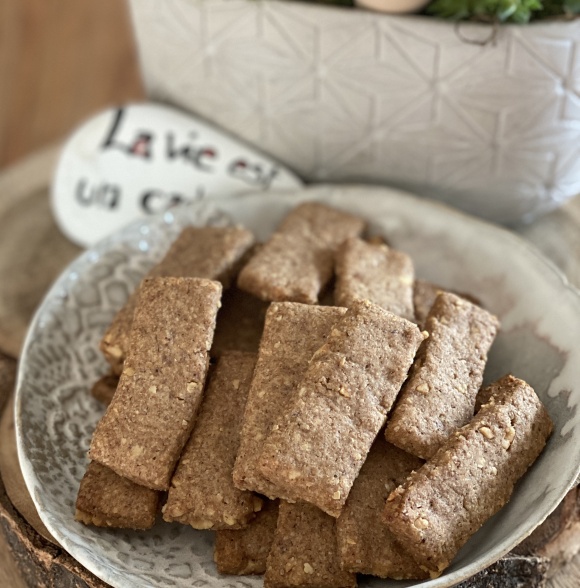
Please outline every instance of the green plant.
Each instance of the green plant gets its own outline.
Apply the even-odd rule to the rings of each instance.
[[[427,12],[445,19],[462,20],[469,19],[489,22],[493,21],[502,22],[508,21],[522,23],[529,22],[533,12],[542,9],[542,3],[538,0],[434,0],[427,8]]]
[[[488,23],[501,23],[505,22],[526,23],[532,20],[555,18],[570,18],[580,14],[580,0],[434,0],[425,8],[425,13],[438,17],[451,20],[469,20]],[[298,1],[346,6],[353,6],[355,0],[300,0]]]
[[[580,13],[580,0],[542,0],[542,9],[533,16],[536,18],[546,18],[563,16],[573,16]]]
[[[503,22],[526,23],[532,19],[574,15],[580,13],[580,0],[435,0],[427,6],[426,13],[443,18],[455,20],[472,20],[486,22]]]

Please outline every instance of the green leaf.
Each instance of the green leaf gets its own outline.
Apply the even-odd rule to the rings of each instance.
[[[564,0],[563,4],[565,9],[570,13],[573,14],[579,14],[580,12],[580,0]]]
[[[468,19],[489,22],[509,22],[524,23],[529,21],[533,13],[542,9],[541,0],[434,0],[427,8],[427,13],[447,19],[458,20]],[[565,0],[572,2],[576,2],[580,5],[580,0]]]

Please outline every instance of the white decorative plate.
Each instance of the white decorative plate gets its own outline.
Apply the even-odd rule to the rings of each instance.
[[[294,193],[256,194],[224,200],[208,200],[152,220],[139,221],[83,254],[59,278],[42,304],[29,331],[21,361],[16,400],[16,420],[19,455],[26,482],[44,523],[66,550],[97,576],[116,587],[260,587],[261,579],[218,576],[212,561],[212,534],[177,525],[160,524],[148,532],[101,530],[80,525],[73,518],[75,496],[85,468],[90,437],[103,409],[89,394],[90,386],[107,368],[98,351],[98,342],[109,321],[147,269],[160,258],[184,224],[242,223],[264,240],[282,218],[298,202],[313,199],[359,214],[369,220],[372,232],[384,235],[392,245],[409,253],[415,261],[418,276],[476,296],[502,319],[502,330],[492,350],[486,376],[487,381],[510,372],[529,381],[547,405],[556,428],[543,455],[519,485],[512,502],[478,532],[441,578],[421,584],[432,588],[450,586],[489,565],[527,536],[556,506],[577,477],[580,463],[580,344],[580,297],[559,271],[530,245],[511,233],[433,203],[390,190],[356,187],[318,187]],[[393,588],[412,585],[407,583],[363,579],[361,584]]]

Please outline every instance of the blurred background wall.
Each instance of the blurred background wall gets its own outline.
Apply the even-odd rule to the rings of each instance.
[[[0,169],[33,151],[63,138],[84,118],[106,106],[124,101],[140,99],[143,93],[139,79],[130,23],[124,0],[0,0]]]

